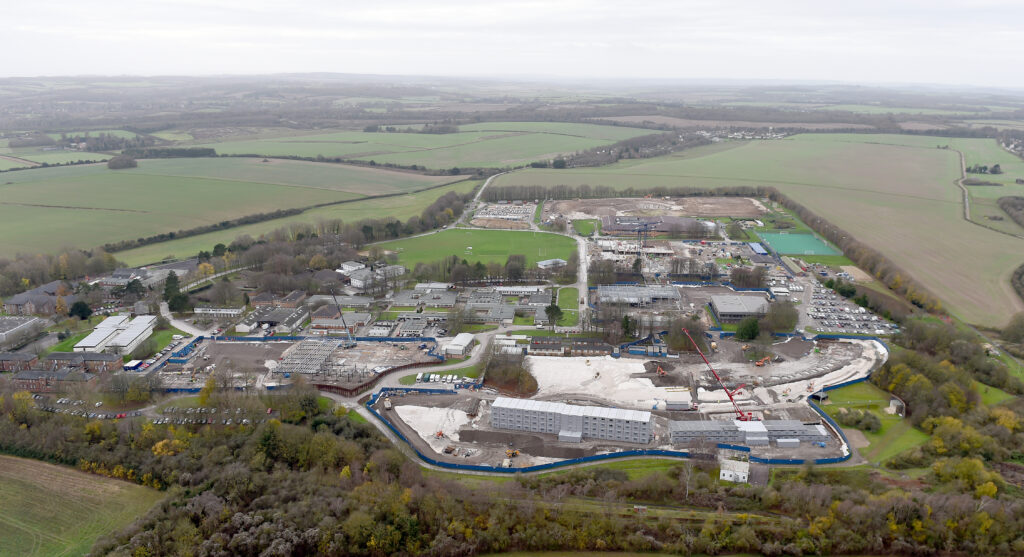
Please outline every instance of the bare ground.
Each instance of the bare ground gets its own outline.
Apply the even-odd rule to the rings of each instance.
[[[565,200],[546,203],[544,208],[545,216],[559,214],[573,220],[599,218],[603,216],[673,216],[718,217],[725,216],[745,218],[756,218],[767,211],[759,201],[751,198],[731,197],[684,197],[667,199],[625,198]]]

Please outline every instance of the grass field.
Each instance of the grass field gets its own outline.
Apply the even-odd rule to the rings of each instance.
[[[573,220],[572,225],[578,235],[589,236],[594,234],[595,230],[599,229],[599,221],[590,219],[583,220]]]
[[[51,252],[65,246],[89,248],[112,241],[186,229],[252,214],[379,195],[417,191],[454,181],[459,177],[437,177],[342,165],[288,161],[261,163],[259,159],[170,159],[141,161],[139,168],[113,171],[102,165],[92,165],[28,170],[4,174],[0,188],[0,256],[23,252]],[[430,196],[431,202],[440,194]]]
[[[397,252],[399,263],[413,269],[416,263],[435,262],[452,255],[464,258],[471,264],[477,261],[505,263],[509,255],[516,254],[525,255],[529,266],[541,260],[555,258],[568,259],[571,252],[576,249],[576,242],[568,237],[549,233],[464,229],[453,229],[414,238],[399,240],[377,244],[383,249]]]
[[[72,352],[74,345],[81,341],[92,332],[91,329],[68,337],[54,345],[44,350],[45,355],[53,352]]]
[[[982,149],[980,156],[965,151],[970,165],[972,156],[988,157],[990,140],[959,140],[921,136],[848,134],[809,134],[776,141],[733,142],[698,148],[667,156],[626,161],[604,167],[566,170],[529,169],[497,177],[494,185],[581,185],[618,187],[689,186],[773,186],[898,263],[908,273],[941,298],[948,309],[969,322],[1002,326],[1015,312],[1024,311],[1024,302],[1013,292],[1008,279],[1013,270],[1024,261],[1024,241],[964,221],[961,193],[955,182],[960,176],[960,158],[954,151],[935,148],[947,144]],[[1000,190],[1014,191],[1014,187],[1006,186]]]
[[[326,156],[407,165],[424,165],[430,168],[520,166],[536,160],[550,159],[560,154],[578,151],[652,133],[648,130],[634,128],[588,124],[536,122],[492,122],[461,126],[459,133],[445,134],[339,132],[313,135],[208,143],[201,146],[214,148],[220,154],[294,155],[307,157]]]
[[[878,433],[862,432],[871,445],[858,450],[863,457],[874,463],[882,462],[908,449],[924,443],[928,438],[927,434],[911,426],[906,419],[886,413],[882,410],[888,406],[891,395],[867,382],[863,382],[828,392],[830,403],[821,408],[834,419],[839,413],[839,409],[844,408],[866,410],[879,417],[883,426]]]
[[[255,238],[282,227],[297,223],[315,224],[320,221],[339,219],[346,221],[357,221],[372,217],[377,218],[391,217],[403,220],[422,213],[424,209],[447,192],[467,193],[481,183],[480,181],[462,181],[455,184],[395,197],[362,199],[347,203],[312,209],[298,215],[233,228],[117,252],[115,257],[131,265],[140,265],[170,258],[190,257],[202,250],[210,250],[218,243],[228,244],[240,235],[249,235]]]
[[[558,290],[557,304],[563,311],[562,318],[557,322],[558,326],[571,327],[578,325],[579,319],[578,309],[579,307],[578,301],[579,295],[578,289],[574,287],[565,287]]]
[[[992,386],[986,385],[974,380],[974,390],[980,395],[982,403],[988,406],[996,405],[1016,397],[1014,395]]]
[[[20,458],[0,456],[0,541],[0,555],[22,556],[39,555],[53,556],[86,554],[98,538],[123,528],[145,513],[164,497],[164,493],[130,483],[87,474],[71,468]]]

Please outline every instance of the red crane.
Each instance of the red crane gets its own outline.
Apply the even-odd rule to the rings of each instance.
[[[752,413],[745,413],[740,409],[735,400],[733,395],[746,385],[744,384],[731,391],[726,387],[721,378],[700,349],[686,328],[682,328],[683,332],[693,344],[697,352],[705,363],[727,395],[734,408],[737,415],[737,419],[743,421],[753,421],[757,420]]]

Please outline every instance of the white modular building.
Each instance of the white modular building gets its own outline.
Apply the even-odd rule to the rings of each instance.
[[[562,442],[579,442],[585,439],[599,439],[639,444],[646,444],[651,441],[653,425],[651,412],[588,406],[579,406],[543,401],[498,397],[491,406],[491,424],[493,428],[555,434]]]
[[[119,333],[127,327],[129,321],[129,317],[125,315],[118,315],[108,317],[101,322],[90,334],[76,344],[73,349],[74,352],[102,352]]]
[[[157,320],[156,316],[146,315],[137,317],[134,319],[109,342],[108,347],[112,352],[124,355],[131,353],[146,340],[152,335]]]
[[[470,333],[459,333],[445,348],[445,354],[452,356],[462,356],[468,354],[474,342],[474,335]]]

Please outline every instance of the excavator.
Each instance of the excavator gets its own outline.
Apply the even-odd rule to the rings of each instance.
[[[766,363],[770,362],[770,356],[765,356],[765,357],[761,359],[756,361],[755,364],[758,367],[763,367]]]
[[[513,458],[518,456],[520,452],[516,449],[511,449],[511,448],[506,450],[506,457],[509,458]]]
[[[666,371],[659,365],[657,367],[657,375],[663,377],[668,375]]]

